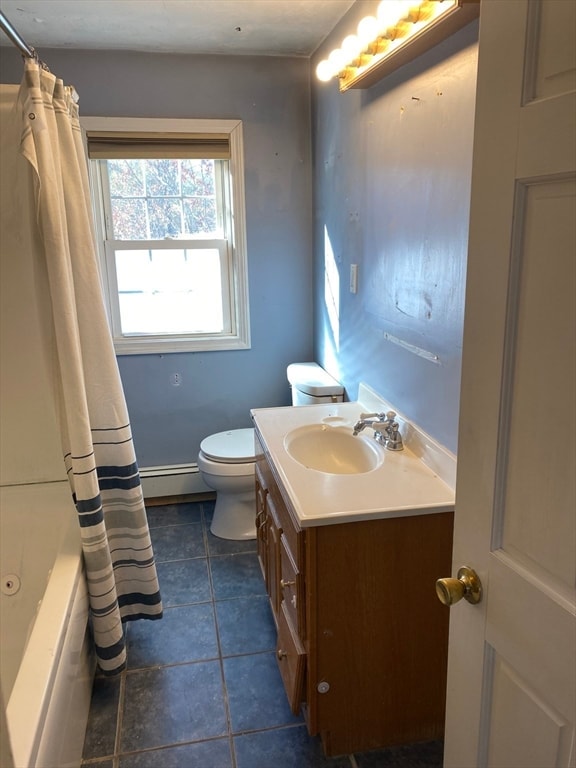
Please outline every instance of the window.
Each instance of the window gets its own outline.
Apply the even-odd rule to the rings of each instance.
[[[246,348],[250,347],[241,123],[237,121],[159,120],[116,118],[85,118],[81,121],[86,134],[103,284],[116,353],[133,354]]]

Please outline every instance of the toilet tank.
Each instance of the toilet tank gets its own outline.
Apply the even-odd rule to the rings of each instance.
[[[287,366],[287,378],[290,383],[292,392],[292,404],[295,406],[343,401],[344,387],[314,361],[304,363],[293,363]]]

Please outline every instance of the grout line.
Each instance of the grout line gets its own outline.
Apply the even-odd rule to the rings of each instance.
[[[120,752],[122,727],[123,723],[123,716],[126,693],[126,680],[127,670],[125,669],[121,674],[120,678],[118,708],[116,723],[116,731],[114,745],[114,759],[115,761]],[[127,640],[126,636],[126,645],[128,645]]]
[[[227,732],[232,768],[236,768],[237,764],[235,750],[232,735],[232,727],[230,707],[224,669],[223,653],[221,644],[219,627],[217,618],[216,603],[213,580],[212,577],[211,562],[212,556],[210,551],[208,535],[208,527],[204,512],[204,504],[202,504],[203,535],[207,560],[211,599],[218,651],[218,659],[220,670],[227,728]]]
[[[237,762],[235,748],[234,740],[231,733],[228,738],[231,762],[231,768],[237,768]]]
[[[186,741],[181,741],[168,744],[147,746],[140,749],[132,749],[124,751],[114,757],[119,759],[123,757],[131,757],[148,753],[156,752],[160,752],[177,748],[227,740],[228,736],[212,736],[202,739],[194,739]],[[100,761],[110,759],[109,757],[99,757],[92,760]]]
[[[218,661],[220,657],[216,655],[205,658],[194,659],[182,661],[176,661],[150,664],[146,666],[130,668],[131,669],[126,670],[127,674],[139,673],[151,670],[167,669],[179,667]]]

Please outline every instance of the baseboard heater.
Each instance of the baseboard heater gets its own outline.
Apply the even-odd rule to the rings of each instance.
[[[176,496],[208,492],[212,490],[204,483],[197,464],[179,464],[139,468],[144,498],[150,498],[168,496]]]

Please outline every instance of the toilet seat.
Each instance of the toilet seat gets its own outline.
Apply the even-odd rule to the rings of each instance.
[[[200,449],[205,458],[217,463],[230,464],[241,464],[254,463],[256,459],[254,432],[253,428],[231,430],[214,434],[207,437],[200,443]]]

